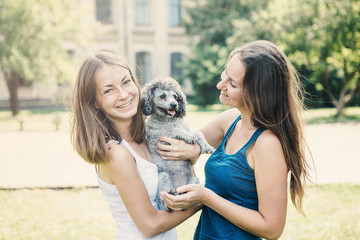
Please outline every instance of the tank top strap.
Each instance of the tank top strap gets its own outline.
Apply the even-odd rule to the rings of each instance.
[[[249,145],[250,147],[252,143],[253,144],[260,135],[265,129],[266,128],[258,128],[253,134],[250,139],[243,147],[243,148],[240,150],[245,151],[249,148]]]
[[[120,144],[124,146],[124,147],[128,149],[128,150],[131,154],[133,157],[136,163],[137,162],[139,161],[137,160],[142,160],[142,159],[129,144],[130,143],[127,143],[123,138]]]
[[[239,115],[236,119],[231,125],[227,131],[224,137],[224,139],[227,139],[230,134],[231,134],[237,123],[241,118],[241,115]]]

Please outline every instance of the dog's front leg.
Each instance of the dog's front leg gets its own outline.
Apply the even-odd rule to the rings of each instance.
[[[164,192],[163,191],[171,193],[172,192],[176,192],[176,191],[169,173],[168,173],[164,171],[163,172],[159,172],[158,177],[158,187],[156,199],[156,202],[158,206],[158,209],[163,210],[171,211],[172,210],[168,208],[165,203],[160,197],[161,196],[160,192]]]
[[[213,147],[208,144],[203,134],[199,131],[198,131],[196,132],[195,133],[196,142],[200,147],[200,152],[203,153],[209,154],[213,153],[214,149]]]
[[[181,140],[183,140],[187,143],[192,144],[196,143],[196,135],[192,132],[185,129],[179,128],[174,128],[171,137]]]

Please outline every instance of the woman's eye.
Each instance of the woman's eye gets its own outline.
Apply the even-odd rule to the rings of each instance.
[[[129,84],[131,81],[130,79],[126,80],[122,83],[125,85]]]
[[[110,94],[112,91],[112,89],[108,89],[103,93],[106,94]]]
[[[230,86],[234,88],[236,87],[234,83],[231,81],[230,82]]]

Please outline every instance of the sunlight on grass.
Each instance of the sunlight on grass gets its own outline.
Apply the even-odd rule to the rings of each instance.
[[[42,189],[0,190],[0,235],[0,239],[23,240],[37,240],[41,239],[52,240],[64,239],[79,240],[85,239],[102,240],[115,239],[116,230],[115,223],[98,188],[76,188],[62,190]],[[304,200],[304,209],[306,217],[297,212],[290,201],[286,226],[281,240],[310,240],[327,239],[356,240],[360,238],[360,185],[340,184],[328,184],[326,185],[310,185],[305,188],[307,196]],[[182,223],[177,229],[179,240],[188,240],[192,238],[199,217],[199,213]]]

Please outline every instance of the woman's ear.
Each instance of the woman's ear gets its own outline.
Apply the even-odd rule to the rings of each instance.
[[[100,106],[96,101],[95,103],[94,101],[93,106],[95,109],[99,109],[100,107]]]

